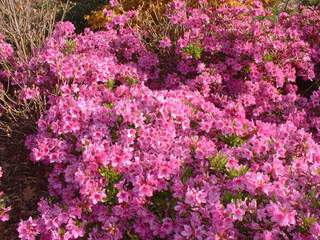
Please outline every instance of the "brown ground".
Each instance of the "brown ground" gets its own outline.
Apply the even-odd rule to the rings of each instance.
[[[30,216],[36,216],[37,203],[41,197],[46,195],[46,189],[47,173],[42,165],[38,164],[35,164],[28,159],[28,154],[22,142],[16,145],[6,144],[5,139],[0,139],[0,165],[3,169],[4,175],[1,181],[1,188],[9,198],[9,202],[12,208],[10,212],[10,220],[4,223],[0,222],[0,240],[14,240],[19,239],[16,229],[20,219],[26,219]]]

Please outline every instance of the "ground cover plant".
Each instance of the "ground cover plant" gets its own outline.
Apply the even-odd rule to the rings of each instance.
[[[107,7],[86,18],[91,27],[78,34],[71,22],[58,22],[54,30],[41,47],[37,48],[27,61],[15,61],[13,47],[0,38],[1,79],[15,87],[17,100],[34,107],[36,102],[46,103],[36,117],[36,126],[25,139],[31,161],[42,166],[47,176],[47,192],[38,202],[37,213],[22,218],[17,230],[20,240],[63,240],[80,239],[103,240],[109,239],[146,240],[152,239],[199,240],[246,239],[320,239],[320,92],[319,88],[320,60],[320,13],[316,3],[269,1],[187,1],[159,1],[154,5],[131,5],[130,1],[111,1]],[[0,204],[0,219],[6,221],[10,216],[11,202],[3,200]],[[6,194],[0,192],[0,202]],[[1,110],[6,113],[8,109],[4,105]],[[7,93],[4,85],[1,96]]]

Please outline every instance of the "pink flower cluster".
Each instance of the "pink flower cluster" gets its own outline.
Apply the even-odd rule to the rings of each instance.
[[[8,59],[8,58],[12,57],[13,53],[13,49],[11,45],[5,42],[5,40],[4,36],[0,33],[0,64],[3,61]]]
[[[320,150],[319,133],[320,91],[314,91],[311,97],[301,95],[296,79],[308,82],[319,78],[320,48],[320,13],[311,8],[298,13],[281,13],[277,18],[259,4],[253,7],[223,7],[212,9],[202,0],[195,8],[188,8],[183,1],[175,1],[167,12],[172,25],[185,30],[179,39],[162,38],[158,52],[153,54],[143,43],[137,30],[127,27],[127,22],[134,13],[118,16],[103,31],[93,32],[88,30],[77,36],[71,23],[59,23],[54,33],[45,46],[29,62],[14,73],[14,80],[28,89],[36,89],[36,95],[45,95],[48,99],[48,108],[38,122],[37,132],[26,140],[33,162],[41,162],[52,167],[49,179],[49,198],[39,201],[39,216],[21,222],[18,231],[21,239],[65,240],[78,239],[102,240],[131,239],[217,240],[228,239],[284,239],[315,240],[320,238]],[[167,67],[162,70],[162,53],[175,56],[167,59]]]

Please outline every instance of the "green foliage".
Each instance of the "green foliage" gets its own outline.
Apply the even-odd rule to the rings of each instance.
[[[160,220],[167,216],[174,218],[175,214],[175,212],[174,208],[176,204],[176,199],[172,196],[172,192],[170,191],[159,191],[154,194],[151,199],[151,204],[149,208],[151,212],[152,212],[156,215],[157,215]]]
[[[224,191],[221,197],[221,202],[225,208],[229,203],[233,203],[237,201],[237,200],[241,200],[243,201],[247,199],[250,199],[250,194],[244,191],[240,191],[236,193],[233,193],[229,191]]]
[[[116,127],[113,127],[108,130],[110,130],[110,134],[112,142],[112,143],[116,143],[119,137],[118,130]]]
[[[308,198],[311,202],[311,206],[316,209],[319,208],[320,208],[320,202],[317,191],[315,187],[313,187],[309,192],[307,198],[308,196]]]
[[[136,85],[138,82],[139,81],[135,78],[130,77],[126,78],[127,84],[130,86]]]
[[[186,166],[183,171],[183,173],[181,177],[182,184],[183,183],[185,184],[189,178],[193,175],[193,168],[189,166]]]
[[[76,41],[72,39],[70,39],[66,41],[63,51],[64,54],[71,54],[76,48]]]
[[[306,217],[302,219],[302,224],[303,225],[299,226],[299,231],[303,233],[308,233],[310,229],[311,226],[317,222],[317,218],[315,217]]]
[[[55,203],[59,202],[60,198],[59,200],[59,197],[55,196],[48,196],[47,199],[48,203],[51,204],[57,204]]]
[[[110,167],[101,167],[99,170],[100,175],[105,178],[108,182],[108,183],[112,183],[112,184],[116,183],[121,180],[121,175],[118,174],[115,170]]]
[[[264,16],[257,16],[257,19],[261,21],[268,19],[269,20],[274,23],[276,23],[278,20],[279,14],[284,10],[282,9],[277,5],[272,8],[272,13]]]
[[[319,6],[320,4],[320,0],[301,0],[301,2],[303,5],[312,6]]]
[[[227,156],[220,153],[218,153],[213,157],[209,157],[208,159],[210,163],[210,169],[214,171],[215,172],[225,173],[226,171],[226,165],[228,161],[228,160]]]
[[[131,231],[127,231],[124,237],[124,240],[139,240],[138,234],[137,236],[136,234],[129,232]]]
[[[240,167],[240,169],[234,169],[236,168],[228,169],[226,166],[228,162],[228,158],[226,155],[219,153],[218,153],[213,157],[209,157],[208,159],[210,163],[210,168],[213,172],[218,173],[225,174],[229,179],[233,179],[244,175],[251,169],[245,165]]]
[[[203,50],[201,46],[198,44],[192,43],[190,44],[182,50],[186,53],[192,56],[197,60],[199,60],[201,57]]]
[[[115,186],[115,184],[119,182],[121,180],[122,176],[113,169],[110,167],[101,167],[99,170],[100,175],[105,178],[107,183],[106,188],[106,197],[103,201],[104,204],[111,206],[117,204],[117,198],[118,190]]]
[[[114,126],[109,128],[111,140],[112,140],[112,143],[116,143],[119,137],[119,135],[118,131],[120,126],[123,122],[123,118],[122,116],[118,116]],[[112,107],[114,107],[113,105]]]
[[[244,68],[243,66],[243,70],[242,68],[243,73],[247,74],[250,73],[251,69],[250,66],[245,66]]]
[[[250,169],[250,168],[245,165],[243,166],[241,166],[239,170],[238,170],[234,168],[231,169],[227,171],[227,174],[230,179],[234,179],[234,178],[242,176],[246,174]]]
[[[1,209],[3,209],[7,207],[8,206],[9,198],[6,196],[1,196],[0,199],[0,212],[1,214]]]
[[[248,236],[252,230],[245,221],[236,221],[234,224],[234,226],[238,229],[240,233],[246,235],[244,236]]]
[[[272,53],[267,53],[263,56],[263,60],[266,62],[271,62],[275,59],[275,55]]]
[[[66,231],[67,230],[63,227],[60,227],[59,230],[59,236],[62,237],[65,235]]]
[[[198,121],[192,120],[190,122],[190,127],[193,129],[197,129],[200,125]]]
[[[105,84],[105,87],[111,90],[113,90],[116,86],[115,85],[115,81],[111,79],[112,80],[108,80]]]
[[[75,219],[75,224],[77,227],[81,227],[82,225],[82,221],[79,219]]]
[[[123,116],[122,117],[121,115],[117,117],[117,121],[116,122],[118,126],[119,127],[123,122],[124,121]]]
[[[245,143],[245,138],[244,138],[240,136],[235,135],[237,134],[232,134],[230,135],[218,135],[218,139],[226,144],[231,147],[239,147],[243,144]]]
[[[112,109],[114,106],[115,105],[111,102],[107,102],[109,103],[104,103],[103,106],[109,109]]]

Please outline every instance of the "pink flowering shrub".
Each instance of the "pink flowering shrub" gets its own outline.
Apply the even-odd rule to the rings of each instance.
[[[69,22],[58,24],[52,36],[27,64],[19,66],[12,75],[14,82],[23,86],[20,95],[26,101],[44,94],[48,99],[48,107],[37,123],[37,133],[28,137],[26,144],[30,150],[32,161],[44,163],[52,168],[49,178],[49,196],[38,203],[39,216],[22,220],[18,228],[19,236],[22,240],[45,239],[51,240],[92,239],[172,239],[176,240],[193,239],[320,239],[320,198],[319,91],[315,91],[310,98],[301,96],[296,81],[298,77],[306,81],[317,81],[319,61],[319,28],[313,28],[304,21],[305,16],[315,27],[320,25],[319,12],[311,8],[298,13],[281,13],[277,18],[257,3],[254,7],[223,7],[208,9],[204,0],[195,8],[187,8],[184,1],[174,1],[168,12],[169,24],[180,26],[184,33],[178,40],[165,37],[159,42],[159,50],[153,52],[142,43],[139,31],[128,24],[135,14],[131,12],[116,16],[102,31],[93,32],[88,30],[77,36],[73,27]],[[171,55],[165,69],[159,68],[163,54]]]
[[[260,5],[253,8],[239,7],[223,7],[213,10],[204,4],[199,8],[192,9],[186,7],[183,1],[177,1],[173,4],[169,17],[173,24],[182,25],[185,30],[184,36],[177,40],[174,50],[181,60],[174,65],[178,67],[172,70],[179,75],[180,81],[193,89],[199,90],[206,97],[221,104],[221,94],[244,104],[247,113],[251,118],[278,121],[280,117],[276,116],[279,112],[286,115],[288,110],[297,99],[295,82],[297,77],[301,77],[305,80],[311,80],[315,78],[316,70],[314,65],[319,63],[319,47],[316,41],[319,37],[319,31],[317,27],[319,23],[319,14],[314,11],[306,10],[302,14],[292,15],[281,13],[276,21],[270,18],[271,13]],[[167,86],[171,87],[172,80],[168,77]],[[304,23],[306,18],[310,24]]]
[[[246,119],[242,106],[230,103],[227,111],[223,111],[203,99],[201,95],[186,91],[165,91],[153,92],[142,85],[133,87],[121,86],[112,91],[104,87],[79,90],[77,97],[69,97],[63,93],[40,121],[38,135],[27,142],[32,150],[33,160],[54,164],[54,168],[49,178],[52,201],[41,201],[39,205],[40,217],[37,224],[39,231],[50,239],[59,239],[59,233],[63,232],[64,239],[74,239],[87,235],[94,239],[120,239],[133,234],[143,239],[158,238],[188,239],[194,237],[198,239],[216,239],[223,236],[235,239],[249,237],[263,239],[268,235],[277,238],[284,234],[298,239],[307,234],[315,239],[319,236],[317,219],[319,215],[318,188],[319,184],[320,148],[310,135],[290,122],[278,125],[260,122],[254,123]],[[65,120],[61,121],[63,109],[70,109],[64,114]],[[78,126],[72,123],[72,119],[77,119]],[[68,128],[69,124],[75,127]]]

